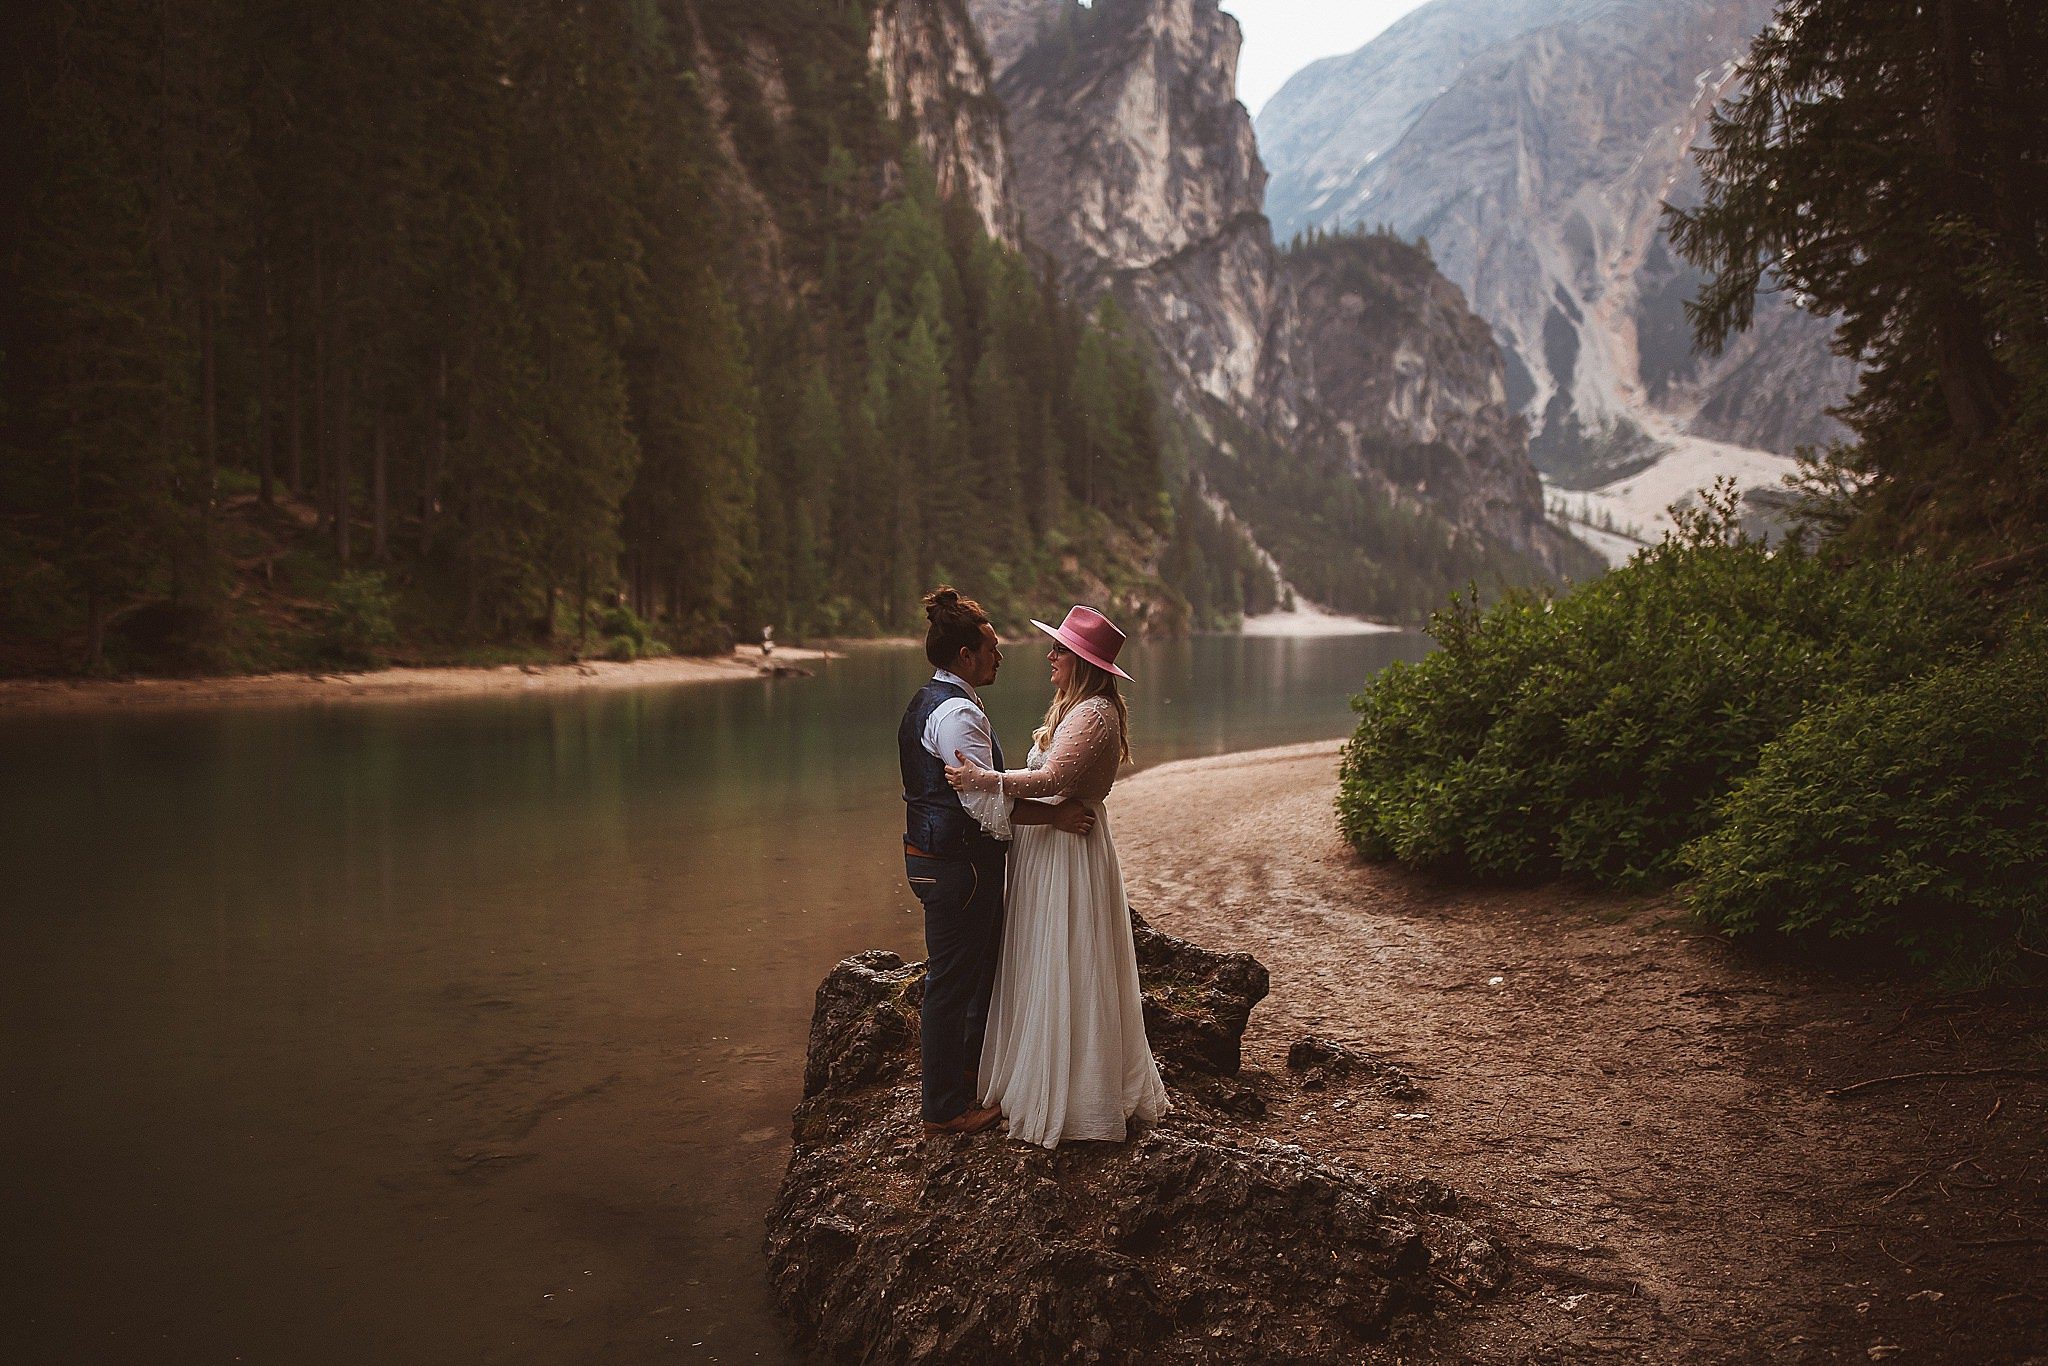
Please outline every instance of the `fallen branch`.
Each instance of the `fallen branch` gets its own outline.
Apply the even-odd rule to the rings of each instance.
[[[1996,576],[2020,567],[2048,552],[2048,546],[2035,546],[2020,551],[1992,558],[1981,562],[1964,571],[1963,577],[1970,579]]]
[[[1956,1240],[1957,1246],[1989,1248],[2048,1245],[2048,1238],[2039,1236],[1973,1240]]]
[[[1941,1176],[1955,1173],[1964,1166],[1974,1166],[1987,1179],[1976,1188],[1983,1189],[1998,1184],[1998,1178],[1985,1171],[1973,1156],[1964,1156],[1940,1171]],[[1931,1168],[1913,1177],[1877,1202],[1880,1207],[1887,1205],[1928,1177],[1937,1175],[1936,1169]],[[1937,1186],[1942,1189],[1944,1196],[1949,1196],[1946,1188],[1937,1179]]]
[[[1912,1072],[1873,1078],[1842,1087],[1825,1089],[1824,1094],[1830,1096],[1843,1096],[1856,1092],[1889,1084],[1931,1079],[1956,1079],[1990,1075],[2013,1076],[2034,1079],[2048,1078],[2048,1069],[2036,1067],[2001,1067],[1968,1069],[1944,1069]]]

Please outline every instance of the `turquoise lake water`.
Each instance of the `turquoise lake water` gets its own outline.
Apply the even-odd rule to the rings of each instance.
[[[921,928],[902,878],[894,732],[903,703],[929,670],[917,651],[876,646],[821,665],[817,677],[543,696],[0,719],[0,887],[0,1071],[11,1119],[0,1127],[0,1212],[21,1260],[0,1318],[0,1356],[10,1360],[317,1363],[788,1360],[761,1284],[760,1219],[780,1176],[815,984],[838,958],[872,946],[921,957]],[[1420,657],[1428,641],[1406,634],[1290,639],[1217,636],[1131,646],[1133,745],[1140,765],[1347,734],[1349,696],[1390,660]],[[1001,735],[1020,758],[1049,693],[1037,647],[1020,641],[987,698]]]

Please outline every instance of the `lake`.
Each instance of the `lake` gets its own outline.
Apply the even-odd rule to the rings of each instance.
[[[814,988],[837,959],[873,946],[921,958],[921,925],[903,879],[894,732],[904,702],[929,670],[917,650],[873,646],[826,663],[815,678],[412,703],[0,718],[1,1070],[10,1118],[0,1129],[0,1208],[17,1261],[0,1312],[0,1356],[12,1360],[332,1362],[788,1361],[762,1282],[761,1217],[781,1176]],[[1133,747],[1140,765],[1347,734],[1349,695],[1390,660],[1420,657],[1427,640],[1406,634],[1288,639],[1215,636],[1131,646]],[[986,699],[1016,763],[1048,695],[1041,651],[1019,642]]]

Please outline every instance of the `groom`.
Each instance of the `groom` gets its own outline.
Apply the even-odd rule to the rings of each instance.
[[[1004,759],[976,690],[994,683],[1003,658],[995,630],[978,603],[942,586],[923,598],[929,625],[925,651],[936,672],[911,699],[898,730],[899,755],[906,806],[905,860],[908,880],[924,911],[928,959],[921,1023],[922,1111],[925,1132],[971,1134],[987,1129],[1001,1117],[999,1107],[978,1105],[976,1079],[1002,937],[1004,887],[1008,844],[1014,825],[1048,824],[1072,834],[1086,834],[1095,817],[1084,803],[1049,804],[1011,799],[997,794],[958,794],[946,783],[945,768],[958,752],[999,771]]]

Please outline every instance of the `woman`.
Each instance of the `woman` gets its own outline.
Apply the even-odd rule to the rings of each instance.
[[[1115,679],[1131,677],[1115,664],[1124,634],[1093,608],[1075,606],[1058,629],[1034,620],[1032,624],[1054,639],[1047,656],[1056,693],[1022,771],[994,772],[956,754],[961,764],[946,771],[956,790],[1087,802],[1099,817],[1092,834],[1076,837],[1041,826],[1018,827],[1010,853],[1004,938],[978,1080],[982,1102],[1002,1107],[1011,1137],[1053,1148],[1063,1139],[1124,1140],[1131,1116],[1151,1123],[1167,1110],[1166,1094],[1145,1034],[1141,991],[1124,885],[1107,818],[1099,806],[1129,756],[1126,708]]]

